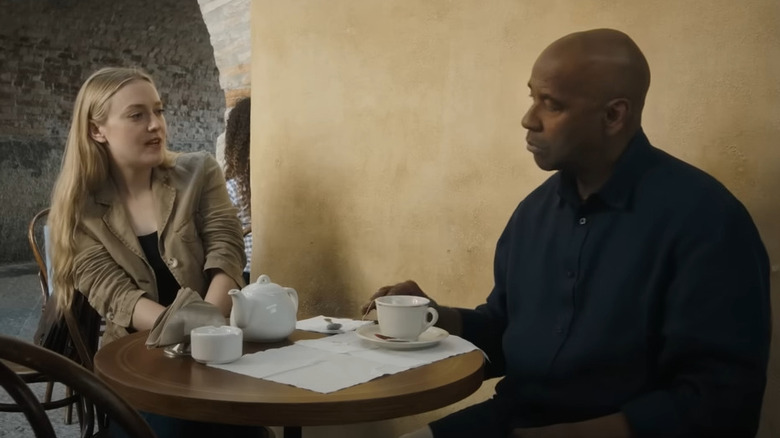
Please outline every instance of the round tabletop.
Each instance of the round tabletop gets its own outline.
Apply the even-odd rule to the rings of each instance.
[[[325,394],[218,369],[196,362],[189,356],[173,358],[166,356],[161,348],[147,350],[145,343],[149,331],[131,334],[100,348],[94,359],[94,372],[138,410],[185,419],[243,425],[298,426],[330,425],[382,420],[416,414],[447,406],[468,396],[479,388],[483,380],[483,354],[477,350],[399,373],[382,377],[334,392]],[[295,340],[319,338],[321,334],[296,330],[287,341],[279,343],[244,343],[244,354],[292,344]]]

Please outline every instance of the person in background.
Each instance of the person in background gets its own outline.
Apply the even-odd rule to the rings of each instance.
[[[241,227],[227,194],[224,177],[215,159],[206,152],[176,154],[167,149],[167,131],[163,104],[151,77],[136,68],[104,68],[91,75],[82,86],[77,96],[61,169],[54,188],[49,221],[51,237],[55,300],[59,309],[68,308],[74,293],[83,293],[90,304],[106,321],[103,346],[134,331],[154,329],[159,319],[179,296],[189,292],[196,296],[198,307],[224,321],[231,308],[230,289],[243,286],[242,270],[245,263]],[[198,435],[205,431],[215,436],[265,436],[265,429],[238,427],[187,421],[142,412],[159,437]],[[121,437],[121,431],[111,431]]]
[[[742,204],[716,179],[652,146],[642,129],[641,116],[651,77],[648,63],[637,45],[626,34],[609,28],[569,34],[548,46],[535,61],[528,84],[532,104],[521,121],[527,130],[526,145],[540,169],[557,172],[519,203],[497,243],[494,262],[494,286],[485,303],[473,310],[439,307],[439,326],[474,343],[487,353],[489,376],[502,376],[491,399],[442,418],[403,437],[639,437],[705,437],[752,438],[756,435],[765,387],[771,329],[768,256],[753,221]],[[372,298],[387,295],[426,295],[414,281],[379,288]]]
[[[251,212],[250,161],[250,138],[251,106],[250,98],[246,97],[237,101],[234,107],[229,113],[225,136],[225,172],[227,188],[231,201],[238,210],[238,216],[244,231],[244,244],[247,262],[244,268],[243,274],[245,282],[249,283],[252,252]]]

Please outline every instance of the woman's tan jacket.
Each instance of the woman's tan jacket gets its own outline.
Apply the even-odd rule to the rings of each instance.
[[[224,176],[215,159],[205,152],[180,154],[175,160],[174,168],[154,168],[152,179],[152,189],[157,207],[157,219],[160,255],[181,287],[189,287],[205,297],[210,280],[210,270],[222,270],[240,286],[244,285],[242,274],[245,262],[241,224],[226,191]],[[155,275],[128,220],[114,184],[110,182],[87,199],[76,235],[76,256],[74,262],[74,276],[76,288],[87,296],[89,302],[106,320],[106,330],[103,336],[103,345],[127,334],[136,302],[143,296],[158,302],[158,294]]]

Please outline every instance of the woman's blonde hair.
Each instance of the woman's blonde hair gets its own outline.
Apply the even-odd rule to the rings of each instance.
[[[109,159],[107,148],[96,141],[90,135],[90,125],[100,125],[106,122],[109,108],[108,101],[119,90],[127,84],[136,80],[146,81],[155,86],[152,78],[140,69],[108,67],[95,72],[84,82],[75,100],[73,114],[60,171],[52,193],[52,200],[48,223],[50,229],[53,270],[53,293],[59,311],[69,307],[76,287],[74,278],[75,236],[81,220],[82,209],[86,198],[108,182],[109,174]],[[164,157],[161,167],[172,167],[175,154],[164,148]]]

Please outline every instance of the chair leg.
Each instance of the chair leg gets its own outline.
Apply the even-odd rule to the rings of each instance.
[[[82,430],[84,429],[85,414],[84,409],[84,401],[82,397],[79,397],[79,400],[76,406],[77,418]]]
[[[54,382],[52,381],[48,381],[47,384],[45,392],[44,401],[48,403],[49,402],[51,402],[53,392]]]
[[[66,409],[65,418],[65,424],[70,426],[73,422],[73,418],[72,414],[73,412],[72,407],[73,409],[73,405],[72,403],[67,405]],[[66,386],[66,397],[69,397],[73,395],[73,393],[72,389],[68,386]]]

